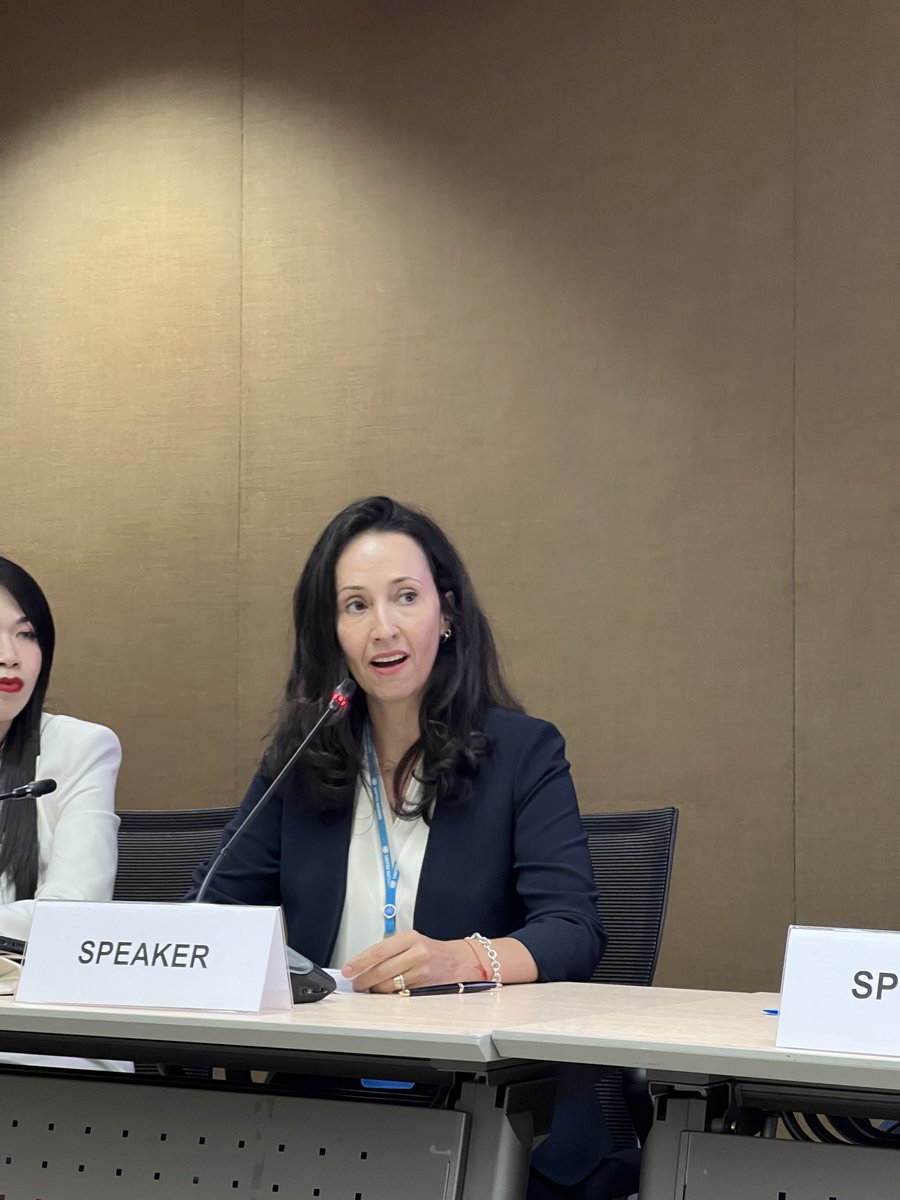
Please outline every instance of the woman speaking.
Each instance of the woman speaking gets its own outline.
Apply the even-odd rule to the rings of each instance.
[[[211,879],[208,900],[282,905],[290,944],[314,960],[342,970],[356,989],[387,993],[467,981],[510,983],[589,979],[604,947],[591,868],[562,738],[553,726],[525,715],[504,684],[491,632],[463,563],[446,535],[428,516],[383,497],[374,497],[349,505],[323,530],[302,571],[294,596],[295,646],[280,717],[241,809],[222,839],[249,813],[323,711],[337,682],[349,673],[358,685],[345,720],[323,730]],[[546,1181],[557,1181],[556,1158],[567,1160],[559,1182],[575,1183],[596,1166],[609,1144],[598,1108],[591,1110],[590,1143],[574,1155],[583,1165],[572,1178],[570,1153],[554,1154],[555,1135],[537,1152]]]

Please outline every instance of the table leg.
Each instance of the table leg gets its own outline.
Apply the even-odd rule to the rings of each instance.
[[[464,1082],[456,1109],[470,1114],[470,1122],[461,1200],[522,1200],[526,1192],[530,1155],[535,1145],[549,1132],[556,1092],[556,1082],[553,1078],[495,1086],[479,1082]]]

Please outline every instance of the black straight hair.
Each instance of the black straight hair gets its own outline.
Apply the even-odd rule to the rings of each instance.
[[[351,540],[368,532],[399,533],[416,541],[426,557],[452,636],[440,646],[423,699],[419,720],[419,739],[408,749],[395,771],[394,794],[399,801],[417,758],[416,777],[424,784],[421,805],[400,810],[404,818],[426,813],[432,802],[467,800],[480,760],[490,747],[482,726],[489,706],[522,711],[503,679],[493,635],[462,560],[449,538],[427,514],[383,496],[374,496],[350,504],[328,524],[311,551],[295,589],[293,607],[295,639],[293,661],[286,685],[280,715],[263,758],[263,770],[274,777],[324,709],[336,684],[348,673],[337,635],[336,565]],[[342,810],[352,804],[361,759],[363,730],[367,714],[366,695],[358,688],[346,719],[325,729],[303,757],[310,801],[321,809]]]
[[[22,711],[14,718],[6,735],[0,744],[0,793],[33,781],[40,748],[41,717],[52,665],[55,643],[55,630],[51,612],[45,595],[35,580],[19,565],[0,555],[0,587],[8,592],[32,626],[42,655],[40,671],[32,694]],[[5,875],[14,887],[16,899],[33,899],[38,882],[38,847],[36,806],[34,799],[4,801],[0,807],[0,876]]]

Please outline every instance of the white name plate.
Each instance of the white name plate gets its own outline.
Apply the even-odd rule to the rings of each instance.
[[[900,932],[790,926],[783,973],[781,1003],[776,1042],[778,1047],[892,1056],[900,1056]]]
[[[283,1011],[292,1007],[280,908],[176,903],[98,902],[46,900],[37,902],[15,1000],[27,1003],[220,1010],[244,1012]]]

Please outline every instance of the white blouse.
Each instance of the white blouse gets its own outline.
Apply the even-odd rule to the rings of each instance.
[[[121,759],[121,749],[116,735],[108,728],[66,716],[43,714],[41,726],[41,749],[34,777],[56,779],[57,791],[36,799],[38,847],[38,884],[34,899],[70,899],[104,901],[111,899],[116,874],[118,817],[115,812],[115,786]],[[33,899],[16,900],[9,879],[0,877],[0,935],[28,940],[34,904]],[[26,801],[10,801],[6,803],[30,803]]]
[[[383,907],[385,903],[385,885],[380,838],[367,766],[364,761],[360,770],[355,797],[347,867],[347,880],[341,921],[330,964],[333,969],[340,969],[352,956],[385,938]],[[389,844],[393,859],[399,868],[396,901],[396,932],[412,930],[416,896],[429,833],[429,826],[421,816],[413,820],[396,819],[389,804],[384,803]],[[413,777],[407,790],[405,804],[411,808],[421,801],[422,785]],[[383,801],[387,801],[388,793],[379,775]]]

